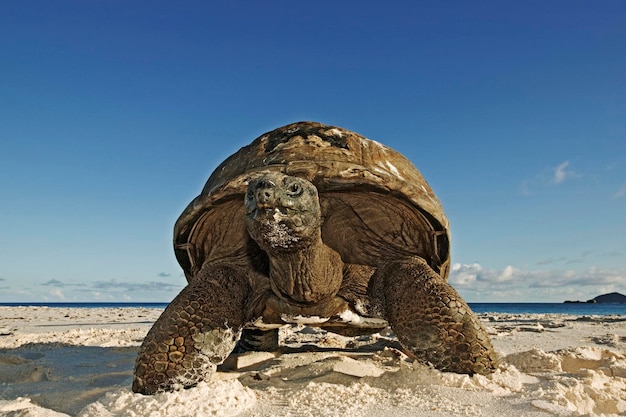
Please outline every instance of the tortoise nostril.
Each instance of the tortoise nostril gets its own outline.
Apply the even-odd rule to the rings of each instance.
[[[274,189],[276,185],[273,181],[267,178],[260,179],[251,187],[254,191],[254,196],[258,204],[259,203],[267,203],[271,202],[274,198]]]
[[[274,195],[273,190],[269,189],[262,189],[264,188],[257,190],[256,197],[257,202],[264,203],[270,202],[273,199]]]

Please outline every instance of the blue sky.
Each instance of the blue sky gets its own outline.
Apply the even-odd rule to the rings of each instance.
[[[425,2],[318,1],[314,2],[29,1],[6,1],[0,6],[0,301],[170,301],[186,283],[170,247],[174,222],[220,161],[264,132],[294,121],[313,120],[348,128],[399,150],[416,164],[439,196],[451,222],[454,267],[450,280],[468,301],[556,301],[591,298],[606,291],[626,291],[626,7],[623,1]]]

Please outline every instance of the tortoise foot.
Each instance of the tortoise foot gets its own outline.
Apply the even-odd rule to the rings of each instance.
[[[386,315],[401,344],[414,355],[420,362],[430,364],[443,371],[467,374],[489,374],[497,368],[497,357],[485,329],[478,318],[455,290],[436,273],[421,258],[411,258],[393,263],[384,270],[385,285],[384,290]]]
[[[190,284],[173,300],[153,326],[145,338],[136,361],[132,388],[134,392],[145,394],[191,387],[208,378],[233,350],[239,335],[243,319],[243,306],[246,295],[245,286],[231,268],[221,268],[212,271],[205,279],[199,279]]]

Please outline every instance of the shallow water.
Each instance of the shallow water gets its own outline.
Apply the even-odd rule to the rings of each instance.
[[[132,371],[137,353],[139,347],[109,348],[90,346],[71,346],[55,343],[31,343],[12,349],[0,349],[0,383],[1,387],[0,400],[7,400],[19,397],[29,397],[35,404],[71,415],[75,415],[88,404],[93,402],[107,392],[115,388],[131,386],[132,378]]]

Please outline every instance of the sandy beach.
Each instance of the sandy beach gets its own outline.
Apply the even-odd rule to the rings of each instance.
[[[480,314],[501,357],[500,370],[487,377],[443,373],[413,362],[403,353],[392,334],[384,333],[350,339],[308,327],[281,328],[281,351],[274,353],[250,353],[232,357],[209,380],[191,389],[148,396],[131,393],[130,387],[135,356],[142,339],[162,310],[147,308],[88,308],[0,307],[0,416],[243,416],[512,416],[565,416],[626,415],[626,316],[581,316],[538,314],[516,315],[497,313]]]

